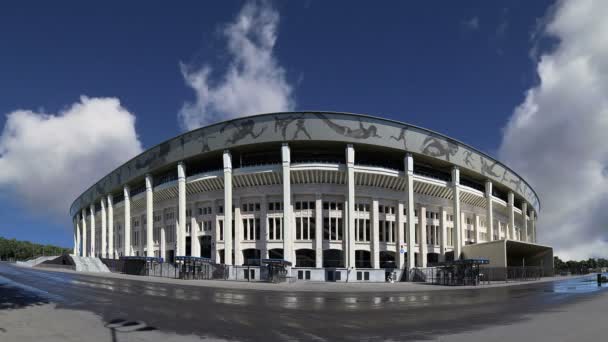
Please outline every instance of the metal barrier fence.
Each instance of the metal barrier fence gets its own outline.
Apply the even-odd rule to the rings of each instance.
[[[453,272],[443,267],[438,267],[416,268],[409,270],[408,279],[415,282],[423,282],[432,284],[453,286],[458,285],[477,285],[488,284],[492,281],[524,281],[537,280],[544,276],[542,267],[534,266],[528,266],[524,267],[480,267],[478,271],[474,270],[458,272]]]

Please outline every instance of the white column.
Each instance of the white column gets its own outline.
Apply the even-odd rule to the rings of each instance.
[[[111,194],[107,196],[107,214],[108,236],[108,256],[111,260],[116,258],[115,254],[114,241],[114,233],[113,210],[113,198]]]
[[[372,254],[372,265],[375,269],[380,267],[379,248],[379,204],[377,199],[372,199],[372,205],[370,218],[371,230]]]
[[[474,235],[475,243],[479,243],[479,235],[480,219],[479,215],[475,214],[474,219]]]
[[[90,235],[91,235],[90,240],[91,241],[90,246],[90,251],[89,253],[91,257],[95,257],[96,256],[95,239],[96,241],[95,220],[95,207],[94,203],[91,203],[89,208],[90,212],[90,224],[91,228]]]
[[[226,265],[232,265],[232,194],[232,169],[231,156],[230,152],[226,150],[223,153],[224,181],[224,252],[224,261]]]
[[[537,239],[536,222],[536,216],[537,218],[536,212],[532,210],[530,213],[530,217],[531,225],[532,230],[531,239],[533,243],[537,243]]]
[[[292,210],[291,205],[290,168],[290,149],[288,144],[284,143],[281,148],[282,164],[283,190],[283,250],[284,260],[291,261],[295,266],[295,260],[293,260],[293,240],[291,214]]]
[[[132,256],[131,239],[131,223],[130,200],[130,190],[128,186],[124,186],[123,190],[124,198],[124,239],[123,256]]]
[[[166,234],[165,227],[163,224],[160,229],[160,234],[159,249],[160,249],[159,253],[159,257],[162,258],[164,259],[162,260],[166,260]]]
[[[240,204],[241,205],[239,200],[233,198],[233,204],[235,208],[234,211],[234,242],[233,240],[234,248],[234,265],[239,266],[243,264],[243,258],[241,242],[243,237],[243,227]]]
[[[415,263],[415,216],[414,212],[415,208],[414,198],[413,177],[413,171],[414,163],[412,154],[407,153],[404,161],[405,167],[406,189],[407,220],[407,254],[408,252],[407,265],[408,269],[415,268]]]
[[[87,257],[89,255],[88,251],[87,240],[87,235],[86,214],[86,210],[82,208],[81,212],[82,228],[82,247],[81,254],[83,257]]]
[[[515,229],[514,224],[515,226],[514,211],[514,193],[509,191],[508,196],[508,212],[509,216],[508,229],[508,239],[515,240]]]
[[[196,208],[192,207],[191,209],[191,213],[193,214],[190,219],[191,231],[190,236],[191,234],[191,255],[197,257],[201,257],[201,247],[199,239],[198,234],[200,230],[200,227],[196,219],[196,215],[194,215],[195,211]]]
[[[447,242],[447,214],[446,210],[442,206],[441,211],[440,226],[440,250],[439,261],[443,262],[444,260],[445,262],[445,253]]]
[[[396,232],[396,263],[398,269],[403,269],[405,262],[404,254],[402,254],[400,250],[402,245],[405,243],[404,224],[406,224],[406,217],[404,213],[404,209],[406,205],[400,200],[398,203],[397,209]],[[379,259],[379,253],[376,257]]]
[[[464,246],[466,242],[466,232],[468,229],[467,221],[466,220],[465,213],[463,212],[461,212],[461,246]]]
[[[78,236],[77,230],[78,232],[77,221],[78,221],[77,218],[73,220],[73,253],[74,255],[78,255],[78,239],[77,234]]]
[[[260,221],[261,227],[260,231],[262,244],[261,257],[263,259],[269,259],[268,243],[268,239],[269,235],[268,228],[268,199],[266,195],[264,195],[261,200]]]
[[[419,235],[419,258],[420,262],[419,263],[420,267],[427,267],[427,261],[428,245],[426,240],[427,232],[426,225],[427,221],[426,216],[426,207],[419,207],[419,222],[418,226],[419,232],[418,237]]]
[[[154,226],[153,215],[153,180],[151,174],[146,174],[145,178],[146,204],[146,257],[154,257],[154,251],[153,230]]]
[[[74,254],[78,256],[82,255],[81,254],[81,240],[82,242],[81,235],[81,227],[80,227],[78,215],[76,215],[75,224],[76,222],[76,240],[77,238],[76,245],[76,249]]]
[[[101,258],[107,258],[107,245],[106,241],[107,235],[106,207],[105,202],[105,198],[102,197],[100,202],[101,206],[101,250],[100,252]]]
[[[345,236],[348,254],[346,267],[354,268],[356,264],[355,261],[355,217],[354,213],[355,209],[355,177],[354,173],[355,155],[355,151],[353,145],[348,144],[346,148],[347,183],[347,207],[346,205],[347,213],[347,219],[348,219],[345,232]]]
[[[486,208],[486,229],[488,236],[488,241],[493,241],[494,239],[493,209],[492,192],[492,182],[488,179],[485,184]]]
[[[186,256],[186,187],[186,176],[185,165],[183,162],[179,162],[177,166],[178,180],[178,210],[176,230],[176,243],[177,251],[176,256]]]
[[[452,179],[453,199],[454,221],[453,239],[454,251],[454,260],[460,259],[462,248],[462,225],[459,194],[460,194],[459,183],[460,177],[460,173],[458,167],[452,167]]]
[[[323,237],[323,219],[322,198],[321,194],[317,193],[315,203],[315,242],[316,264],[316,268],[323,268],[323,249],[322,245]]]
[[[523,232],[523,236],[522,241],[529,242],[528,231],[528,226],[527,207],[527,203],[524,201],[522,201],[522,209],[521,207],[522,212],[522,216],[523,226],[522,225]]]

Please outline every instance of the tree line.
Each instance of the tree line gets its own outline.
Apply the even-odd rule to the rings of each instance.
[[[27,241],[19,241],[15,239],[7,239],[0,236],[0,260],[22,260],[45,255],[53,256],[51,255],[60,255],[64,253],[71,253],[72,249],[49,245],[38,244]]]
[[[573,274],[588,274],[591,270],[601,268],[608,268],[608,259],[602,258],[594,259],[596,258],[590,258],[586,260],[576,261],[571,260],[567,261],[563,261],[558,257],[554,255],[554,269],[556,274],[564,272],[569,272]]]

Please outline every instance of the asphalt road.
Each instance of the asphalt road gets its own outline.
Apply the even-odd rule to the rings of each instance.
[[[585,283],[580,279],[551,283],[468,290],[380,293],[347,293],[254,291],[153,283],[122,279],[113,279],[69,273],[53,272],[17,267],[0,262],[0,309],[17,308],[46,303],[54,303],[60,308],[90,311],[101,316],[107,322],[119,319],[143,321],[149,326],[162,331],[186,335],[191,334],[243,341],[262,340],[274,341],[297,340],[386,340],[433,339],[442,335],[471,331],[493,326],[521,322],[524,313],[551,311],[575,302],[592,299],[601,292],[594,283]]]

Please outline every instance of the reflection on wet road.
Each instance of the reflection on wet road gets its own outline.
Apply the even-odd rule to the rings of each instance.
[[[108,322],[118,318],[144,321],[162,330],[186,334],[195,334],[241,340],[285,340],[294,339],[345,340],[427,338],[437,334],[471,330],[490,325],[511,323],[521,319],[521,314],[551,309],[556,306],[590,296],[605,289],[597,286],[592,277],[524,286],[441,291],[362,293],[349,293],[254,291],[152,283],[124,279],[102,278],[70,273],[61,273],[19,268],[0,263],[0,289],[20,288],[25,295],[43,297],[61,307],[88,310],[100,315]]]

